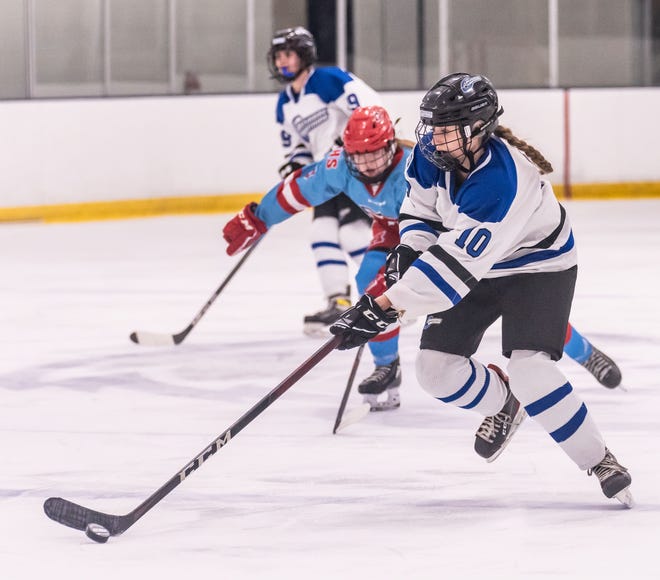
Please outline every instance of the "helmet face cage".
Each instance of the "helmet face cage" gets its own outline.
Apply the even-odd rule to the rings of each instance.
[[[283,83],[287,83],[293,81],[306,69],[312,65],[317,61],[317,52],[315,40],[312,34],[304,28],[300,27],[283,29],[275,32],[271,41],[271,46],[267,54],[267,59],[268,67],[272,77]],[[280,71],[275,64],[276,53],[283,50],[290,50],[296,52],[300,59],[300,69],[295,73],[289,73],[286,71]]]
[[[394,127],[386,110],[379,106],[370,106],[357,108],[350,117],[343,135],[345,159],[350,173],[359,180],[365,183],[376,183],[382,181],[390,169],[397,146],[395,139]]]
[[[424,156],[445,172],[460,169],[469,172],[475,168],[475,156],[484,146],[499,124],[498,118],[504,111],[499,107],[497,94],[491,82],[485,76],[456,73],[440,79],[425,95],[420,106],[420,121],[416,130],[417,141]],[[451,142],[443,140],[443,149],[438,150],[433,138],[433,127],[457,126],[459,135]],[[474,151],[470,150],[473,138],[481,136],[480,147]],[[463,157],[467,162],[467,167],[458,161]],[[461,143],[458,148],[451,146],[456,143]],[[452,150],[452,155],[445,148]]]
[[[448,150],[438,149],[434,140],[435,127],[420,121],[417,126],[415,131],[417,142],[423,155],[443,171],[452,171],[457,169],[461,169],[468,172],[474,169],[474,152],[470,151],[470,147],[472,143],[473,134],[470,125],[458,126],[454,134],[453,138],[449,139],[445,137],[442,140],[442,146]],[[459,162],[463,156],[467,159],[470,167],[466,167]],[[458,158],[455,156],[459,154]]]
[[[344,154],[349,171],[352,175],[360,181],[367,184],[379,183],[384,179],[390,170],[396,149],[396,142],[392,141],[387,146],[375,151],[349,153],[344,149]]]

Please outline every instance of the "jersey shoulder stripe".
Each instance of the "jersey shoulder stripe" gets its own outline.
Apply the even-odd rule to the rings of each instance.
[[[276,108],[276,122],[281,125],[284,121],[284,114],[283,110],[284,106],[291,100],[286,91],[281,91],[279,94],[277,103]]]
[[[495,137],[489,141],[487,150],[483,160],[471,174],[457,193],[454,201],[460,212],[479,222],[487,222],[496,223],[501,222],[508,212],[516,196],[518,188],[518,175],[515,162],[510,152],[504,144]]]
[[[415,180],[422,188],[429,189],[436,185],[445,186],[444,172],[441,172],[439,168],[432,164],[429,160],[425,158],[420,149],[416,144],[410,157],[406,169],[407,177]]]
[[[314,70],[307,82],[304,89],[306,94],[316,94],[325,103],[333,102],[340,98],[344,92],[345,85],[353,80],[349,73],[337,67],[323,67]]]

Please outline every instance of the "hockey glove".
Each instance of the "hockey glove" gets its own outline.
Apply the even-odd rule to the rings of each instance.
[[[297,170],[305,166],[304,165],[295,161],[289,161],[281,166],[278,170],[281,179],[284,179]]]
[[[365,293],[353,307],[344,312],[340,318],[330,326],[329,331],[333,334],[341,337],[342,341],[337,348],[342,351],[360,346],[377,336],[381,332],[385,330],[389,325],[397,321],[397,312],[390,307],[385,311],[376,303],[374,298]]]
[[[412,264],[422,253],[404,244],[398,244],[387,256],[385,267],[385,280],[387,288],[389,288],[396,283]]]
[[[230,257],[242,251],[253,245],[268,229],[265,223],[255,215],[254,211],[257,207],[257,203],[253,202],[247,205],[235,216],[229,220],[223,229],[223,236],[228,245],[226,252]]]

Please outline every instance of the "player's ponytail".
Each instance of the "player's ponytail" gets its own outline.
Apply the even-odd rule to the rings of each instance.
[[[497,136],[505,140],[511,145],[522,151],[538,168],[541,174],[553,173],[553,168],[550,162],[546,160],[544,156],[536,149],[523,140],[515,136],[509,128],[500,125],[494,131]]]

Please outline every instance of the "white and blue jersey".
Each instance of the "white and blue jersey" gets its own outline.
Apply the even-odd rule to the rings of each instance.
[[[457,348],[452,350],[453,334],[459,335],[461,323],[478,334],[489,319],[499,313],[503,318],[503,326],[519,332],[527,320],[510,312],[515,308],[504,296],[505,306],[497,305],[497,285],[505,293],[520,282],[478,285],[481,280],[528,274],[525,281],[533,280],[532,275],[566,271],[576,266],[577,256],[569,219],[555,197],[550,184],[542,180],[537,167],[519,150],[497,137],[491,137],[479,161],[460,186],[455,183],[456,172],[444,172],[423,156],[418,145],[413,151],[406,170],[409,192],[401,207],[400,222],[401,242],[423,253],[385,294],[395,308],[408,316],[441,313],[427,318],[416,366],[418,379],[423,388],[441,401],[488,416],[501,412],[510,391],[527,411],[581,469],[588,469],[601,461],[605,453],[604,441],[585,405],[544,347],[544,328],[538,329],[539,349],[530,334],[511,350],[507,368],[509,389],[501,373],[468,355],[473,346],[467,337],[456,337]],[[472,289],[494,299],[492,312],[482,307],[478,300],[461,309],[461,302]],[[552,316],[554,304],[534,303],[535,295],[523,309],[528,315],[536,309]],[[572,282],[566,282],[565,292],[570,303]],[[486,429],[476,439],[489,441]],[[558,307],[556,313],[566,317],[569,312]]]
[[[276,110],[276,119],[281,128],[280,135],[286,162],[293,161],[305,165],[321,159],[335,144],[337,139],[341,137],[351,112],[361,106],[382,105],[380,96],[364,82],[350,73],[337,67],[313,68],[299,95],[293,92],[290,83],[279,95]]]
[[[441,170],[425,158],[417,145],[409,159],[406,172],[409,190],[401,208],[400,225],[401,242],[423,253],[396,285],[385,293],[394,306],[411,317],[447,310],[456,304],[482,279],[524,273],[562,271],[576,265],[577,258],[570,222],[555,196],[550,183],[542,180],[537,168],[517,149],[496,137],[492,137],[485,146],[485,151],[476,167],[458,188],[455,182],[455,173]]]

